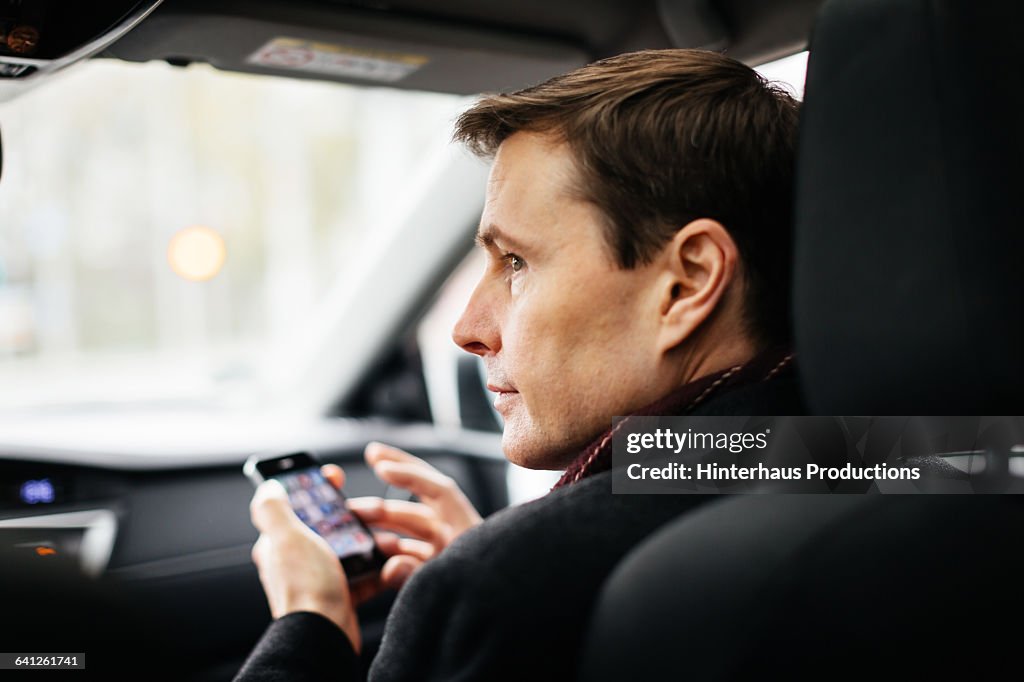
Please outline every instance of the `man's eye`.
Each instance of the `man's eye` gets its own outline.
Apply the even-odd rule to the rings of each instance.
[[[511,254],[505,254],[504,259],[511,268],[513,272],[519,272],[525,265],[525,261],[519,256],[509,253]]]

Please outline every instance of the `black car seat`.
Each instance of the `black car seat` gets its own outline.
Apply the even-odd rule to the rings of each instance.
[[[1024,203],[1019,189],[1024,178],[1024,84],[1015,47],[1024,31],[1024,12],[1019,3],[992,1],[859,0],[827,4],[817,27],[809,67],[798,174],[794,314],[805,393],[812,410],[820,414],[1024,414],[1024,281],[1020,267],[1024,249]]]
[[[802,386],[812,410],[818,415],[1019,415],[1024,413],[1024,283],[1019,265],[1024,252],[1024,79],[1016,61],[1018,36],[1024,29],[1024,4],[992,0],[834,0],[823,6],[812,40],[798,168],[794,317]],[[628,555],[607,581],[595,609],[581,662],[581,680],[718,680],[772,678],[982,679],[1015,675],[1020,634],[1013,624],[1023,609],[1024,500],[1014,495],[820,495],[748,496],[717,500],[661,529]]]

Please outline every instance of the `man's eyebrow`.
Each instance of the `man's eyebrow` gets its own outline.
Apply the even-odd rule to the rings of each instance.
[[[475,237],[476,244],[484,248],[488,248],[499,242],[503,245],[515,251],[524,251],[529,250],[527,246],[511,237],[494,224],[480,227]]]

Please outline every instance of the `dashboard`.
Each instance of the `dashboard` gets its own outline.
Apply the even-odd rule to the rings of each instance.
[[[66,577],[44,581],[43,587],[63,609],[77,610],[89,623],[108,609],[106,595],[114,595],[128,615],[124,620],[104,616],[110,641],[133,636],[123,628],[128,619],[146,625],[146,645],[184,665],[178,672],[191,679],[230,679],[271,618],[250,553],[257,534],[250,522],[248,507],[254,488],[241,472],[246,455],[262,449],[243,445],[220,452],[179,456],[164,452],[132,456],[126,452],[40,448],[39,443],[16,445],[9,441],[0,446],[0,551],[17,557],[18,573],[1,580],[8,590],[27,587],[57,561],[72,567]],[[415,452],[454,479],[484,516],[507,505],[506,462],[500,452],[500,436],[473,432],[443,432],[429,425],[401,425],[370,421],[326,420],[295,432],[289,450],[308,449],[325,462],[335,462],[346,469],[346,494],[405,497],[404,491],[390,490],[363,463],[362,452],[368,441],[377,439]],[[393,595],[386,595],[360,608],[365,641],[371,651],[378,643]],[[29,607],[21,617],[42,629],[54,608]],[[82,597],[95,585],[104,592],[98,599]]]

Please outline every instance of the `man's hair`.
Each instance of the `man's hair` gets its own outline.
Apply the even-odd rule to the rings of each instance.
[[[454,137],[480,156],[493,157],[503,140],[520,131],[546,134],[569,147],[579,174],[574,193],[598,207],[606,219],[605,236],[618,264],[625,269],[649,263],[679,229],[696,218],[712,218],[724,225],[737,245],[747,284],[744,313],[748,333],[762,346],[786,343],[790,338],[789,293],[790,289],[793,175],[799,103],[744,64],[714,52],[682,49],[641,51],[605,59],[515,93],[486,96],[459,117]]]

